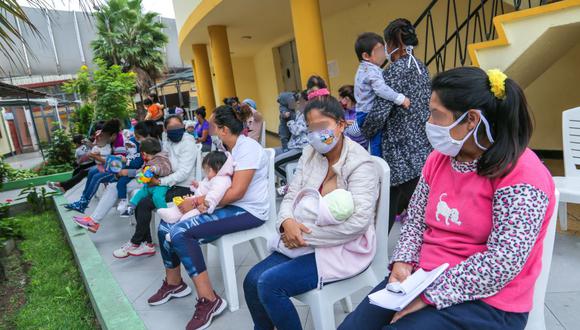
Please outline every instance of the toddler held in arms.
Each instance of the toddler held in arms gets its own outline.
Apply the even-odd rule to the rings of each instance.
[[[351,193],[343,189],[337,189],[328,194],[323,197],[317,190],[310,188],[303,188],[297,195],[293,203],[293,215],[295,220],[300,223],[307,224],[313,224],[319,226],[328,226],[340,224],[352,216],[354,212],[354,201]],[[300,256],[314,252],[314,248],[310,247],[302,247],[290,249],[285,246],[282,240],[283,233],[275,236],[268,241],[268,246],[271,251],[276,251],[285,255],[291,258],[296,258]]]
[[[234,164],[232,156],[223,152],[215,151],[206,155],[203,160],[202,165],[206,177],[201,182],[193,181],[191,191],[194,192],[194,197],[197,198],[196,208],[184,214],[179,210],[178,206],[183,200],[182,196],[174,198],[174,206],[169,208],[162,208],[157,210],[161,219],[168,223],[174,223],[184,219],[188,219],[203,213],[213,213],[215,209],[231,185],[234,168]]]

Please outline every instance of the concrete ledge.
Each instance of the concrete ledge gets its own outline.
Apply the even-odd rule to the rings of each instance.
[[[89,236],[86,230],[79,227],[73,222],[72,217],[73,213],[67,211],[62,205],[68,202],[63,196],[53,196],[55,207],[59,214],[62,226],[74,255],[95,312],[102,329],[129,329],[133,330],[146,329],[145,325],[138,315],[125,295],[102,258]]]
[[[5,182],[0,190],[0,192],[21,189],[25,188],[32,184],[34,186],[45,185],[49,181],[64,181],[70,179],[72,175],[72,171],[61,173],[51,175],[41,176],[29,179],[9,182]]]

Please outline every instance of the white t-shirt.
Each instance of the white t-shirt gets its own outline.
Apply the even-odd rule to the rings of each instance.
[[[106,159],[111,153],[112,151],[111,145],[110,144],[106,144],[104,147],[94,146],[93,147],[91,151],[93,153],[100,154],[100,156]],[[102,163],[98,161],[94,161],[98,164],[104,164],[104,162]]]
[[[235,167],[234,171],[251,170],[256,170],[244,196],[239,200],[231,204],[245,210],[254,216],[262,220],[267,220],[269,215],[268,192],[268,158],[266,152],[259,143],[252,139],[242,135],[238,139],[232,151],[232,156],[235,163]]]

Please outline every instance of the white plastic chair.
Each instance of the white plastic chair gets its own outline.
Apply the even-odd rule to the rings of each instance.
[[[320,290],[316,289],[294,297],[298,300],[303,302],[309,305],[313,318],[314,328],[318,330],[336,330],[333,305],[341,299],[345,312],[350,312],[352,308],[350,301],[350,295],[357,291],[366,287],[374,288],[387,275],[388,259],[388,221],[389,205],[390,183],[390,169],[387,163],[383,159],[376,157],[372,157],[380,174],[380,194],[377,206],[375,222],[377,247],[375,256],[370,266],[360,274],[348,279],[326,285]]]
[[[554,241],[555,241],[557,209],[554,209],[554,212],[550,219],[546,234],[544,238],[542,258],[542,269],[536,281],[534,289],[533,304],[532,310],[529,314],[527,324],[525,330],[544,330],[546,329],[544,312],[545,308],[544,304],[547,288],[553,253]],[[557,207],[560,195],[557,189],[555,195]]]
[[[264,121],[263,120],[261,128],[260,143],[264,149],[266,146],[266,122]]]
[[[554,181],[560,194],[559,214],[558,214],[561,230],[567,231],[567,203],[580,204],[580,169],[577,168],[580,166],[580,106],[563,112],[562,119],[564,164],[565,172],[565,177],[554,177]]]
[[[203,178],[202,163],[203,158],[202,149],[203,145],[200,143],[196,143],[196,147],[198,150],[198,156],[196,157],[195,174],[195,180],[200,182]]]
[[[276,233],[275,226],[277,213],[276,208],[275,174],[274,167],[274,161],[275,153],[273,149],[264,149],[268,158],[268,186],[269,218],[264,225],[253,229],[234,233],[223,236],[213,242],[207,243],[217,247],[222,270],[226,298],[229,304],[230,311],[233,312],[239,309],[239,304],[238,291],[235,270],[234,246],[249,241],[260,260],[263,260],[266,256],[265,244],[260,244],[257,239],[262,238],[266,241]]]
[[[296,169],[297,171],[298,162],[294,162],[287,164],[285,167],[286,172],[286,176],[287,184],[290,184],[292,181],[295,175]]]

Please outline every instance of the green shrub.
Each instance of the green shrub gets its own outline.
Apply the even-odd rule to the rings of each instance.
[[[74,147],[71,136],[63,129],[57,129],[53,131],[51,144],[47,151],[47,164],[52,166],[53,165],[71,165],[75,163]]]

